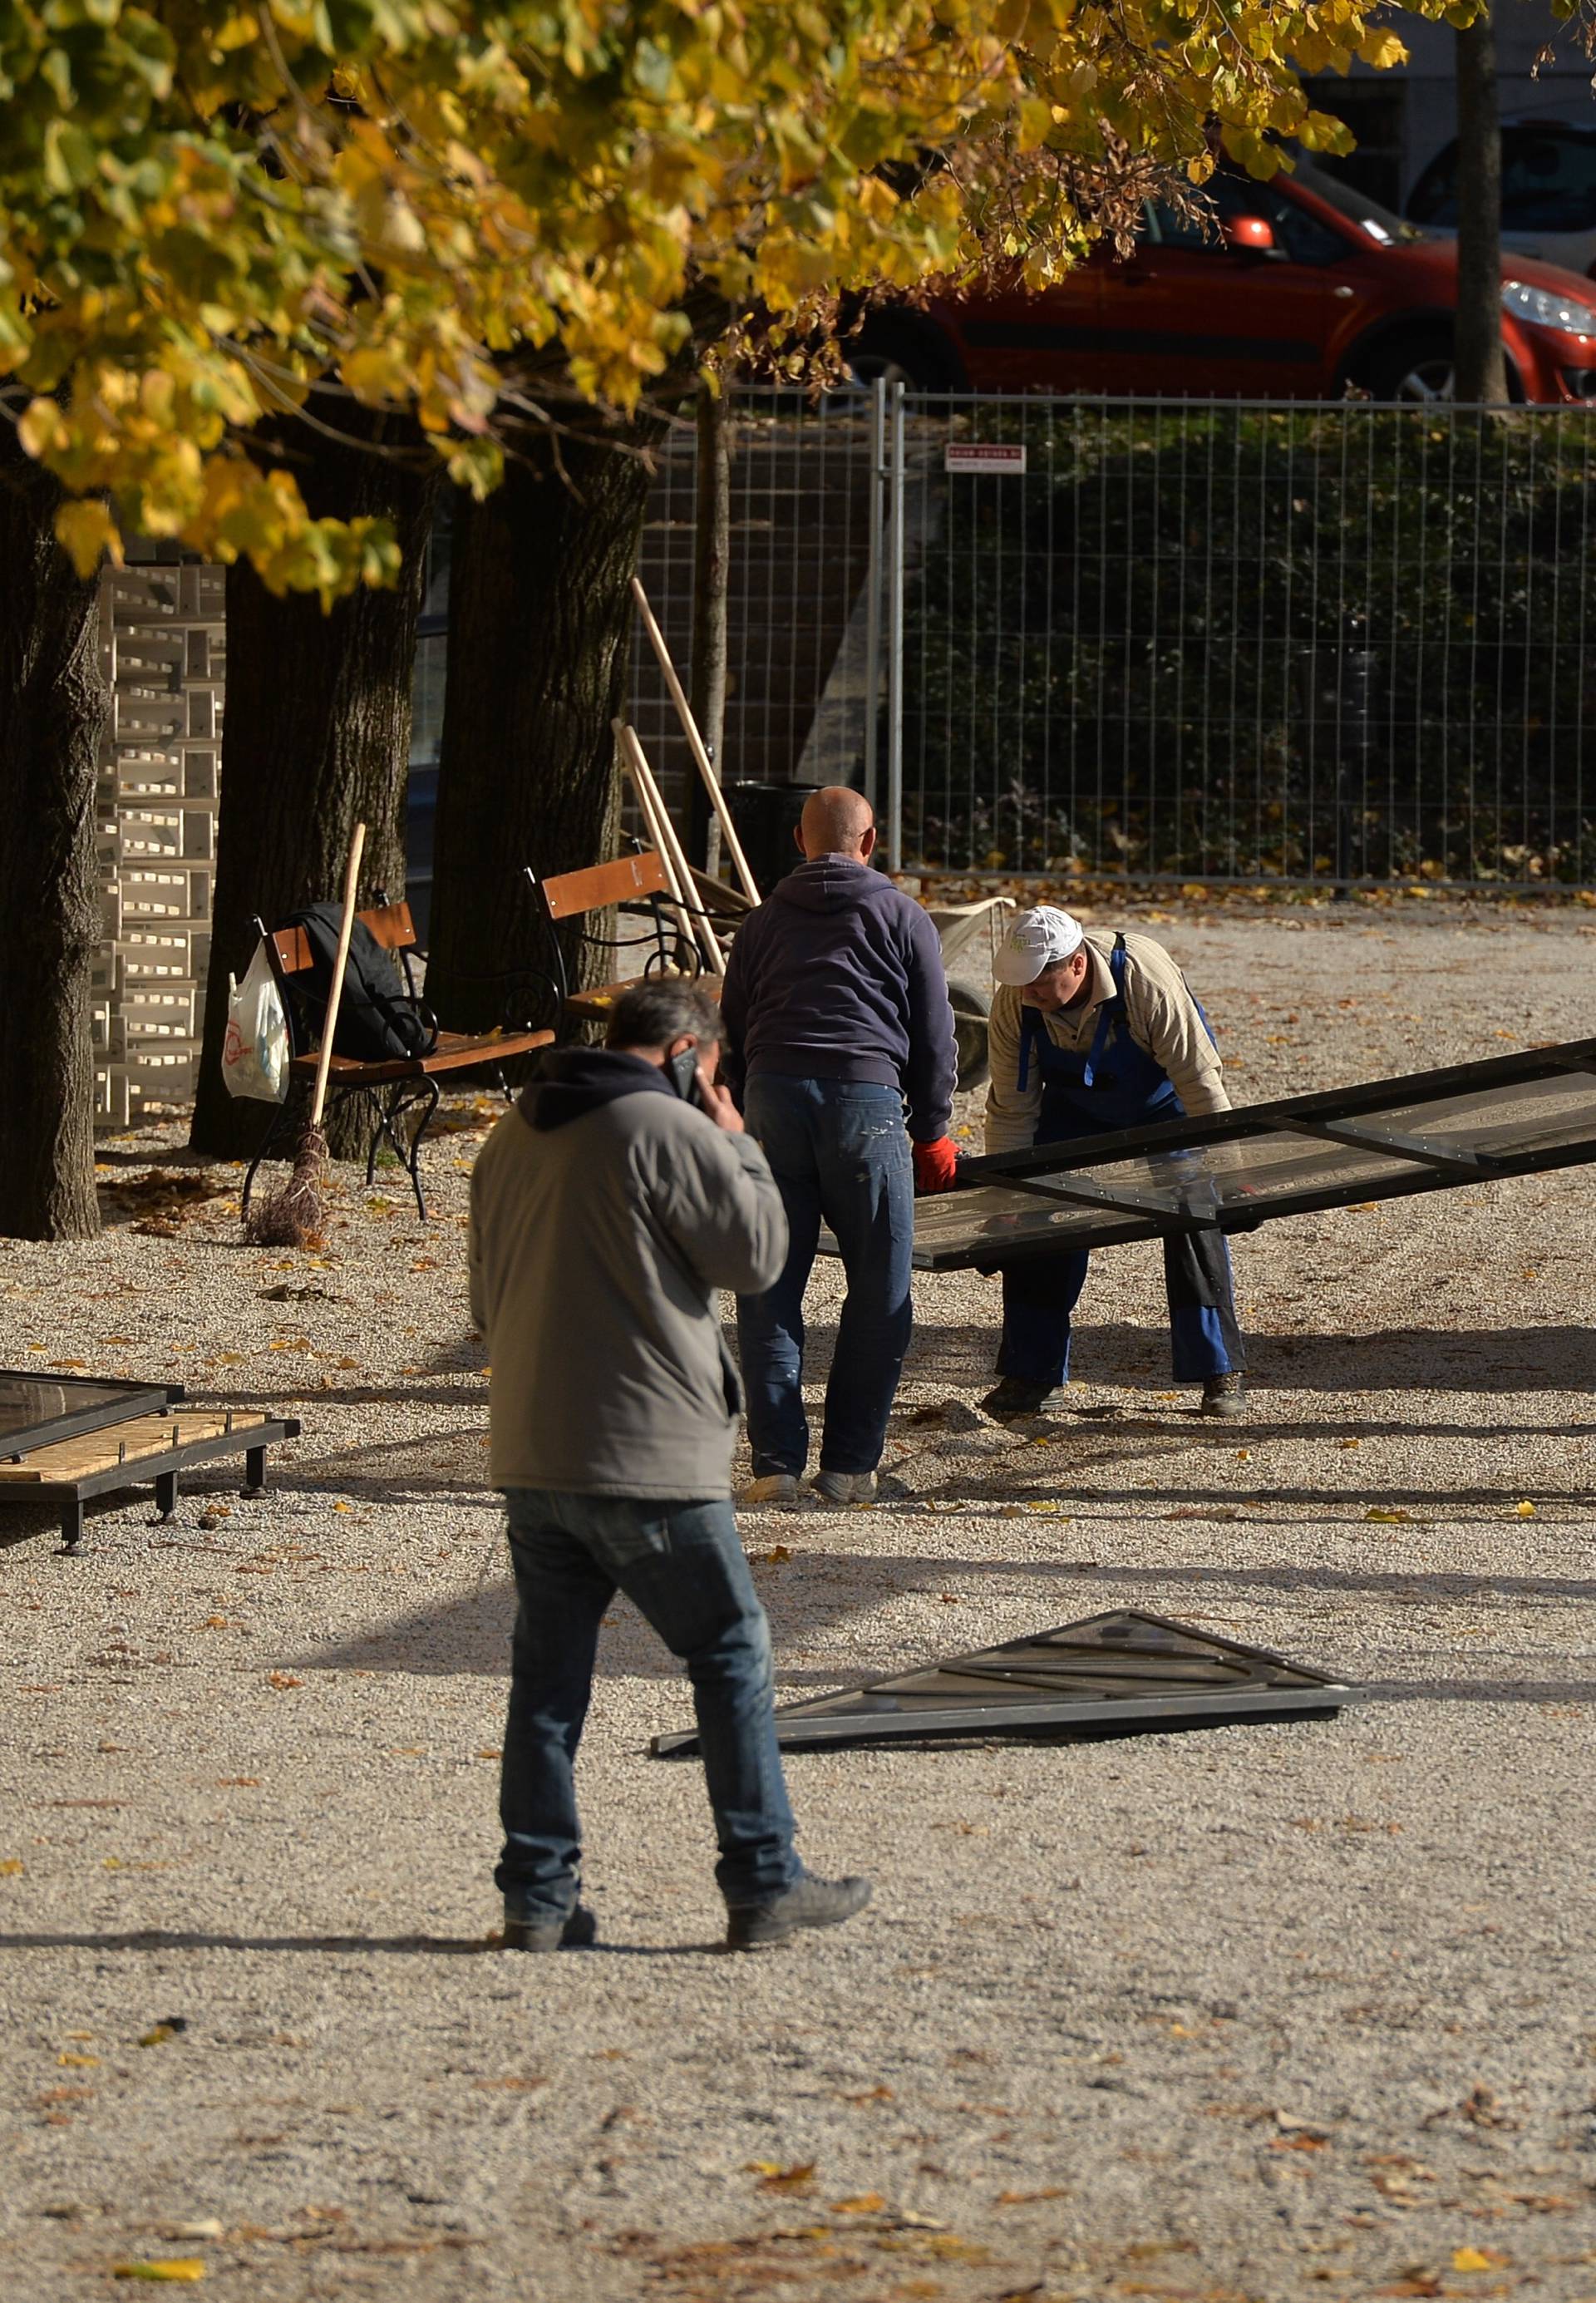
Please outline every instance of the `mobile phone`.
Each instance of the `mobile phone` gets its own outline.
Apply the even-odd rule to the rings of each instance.
[[[694,1045],[667,1059],[665,1069],[677,1096],[702,1109],[705,1106],[699,1081],[699,1049]]]

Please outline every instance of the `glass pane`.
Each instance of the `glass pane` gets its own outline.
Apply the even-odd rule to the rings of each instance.
[[[101,1411],[112,1413],[126,1411],[128,1401],[139,1388],[112,1384],[41,1379],[21,1374],[0,1373],[0,1441],[15,1441],[21,1434],[65,1416]]]
[[[1037,1196],[995,1185],[928,1198],[917,1203],[915,1216],[916,1249],[938,1255],[964,1252],[972,1256],[1033,1244],[1071,1244],[1075,1235],[1091,1235],[1110,1219],[1096,1209],[1063,1206],[1055,1210]]]
[[[1432,1136],[1439,1143],[1461,1143],[1483,1152],[1511,1154],[1596,1140],[1596,1078],[1576,1073],[1494,1090],[1485,1089],[1440,1102],[1399,1106],[1368,1117],[1370,1126],[1385,1125],[1417,1136]]]

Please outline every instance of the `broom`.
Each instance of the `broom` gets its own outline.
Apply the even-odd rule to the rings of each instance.
[[[246,1236],[256,1245],[303,1248],[315,1243],[321,1234],[323,1220],[322,1192],[329,1148],[322,1124],[337,1023],[355,915],[357,882],[365,838],[365,822],[356,823],[346,874],[340,927],[320,1044],[314,1092],[307,1125],[300,1131],[290,1177],[281,1190],[258,1202],[247,1221]]]

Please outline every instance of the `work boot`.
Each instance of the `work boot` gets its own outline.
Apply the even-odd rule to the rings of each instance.
[[[800,1929],[834,1927],[854,1916],[870,1900],[871,1882],[857,1876],[829,1882],[804,1872],[785,1891],[764,1903],[728,1905],[726,1950],[734,1952],[752,1951],[781,1945]]]
[[[542,1953],[566,1948],[588,1948],[595,1942],[597,1932],[595,1914],[580,1903],[565,1919],[517,1918],[506,1909],[502,1947],[510,1950]]]
[[[756,1477],[745,1484],[739,1492],[736,1500],[739,1507],[748,1509],[778,1507],[797,1507],[807,1500],[799,1475],[788,1472],[777,1472]]]
[[[904,1497],[909,1493],[903,1483],[894,1477],[873,1472],[853,1473],[821,1469],[811,1484],[813,1494],[828,1503],[844,1506]]]
[[[997,1421],[1010,1421],[1035,1415],[1057,1398],[1058,1387],[1047,1382],[1040,1382],[1006,1375],[980,1402],[981,1407]]]
[[[1204,1385],[1199,1413],[1205,1416],[1220,1419],[1237,1419],[1247,1413],[1243,1377],[1239,1371],[1231,1371],[1207,1379]]]

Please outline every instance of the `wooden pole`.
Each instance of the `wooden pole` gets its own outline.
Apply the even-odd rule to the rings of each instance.
[[[348,863],[340,926],[320,1047],[310,1119],[312,1129],[321,1127],[336,1028],[356,913],[357,884],[367,830],[363,822],[355,825]]]
[[[689,903],[676,874],[659,822],[656,805],[658,790],[651,785],[647,790],[636,777],[630,740],[631,731],[626,722],[617,717],[611,723],[621,766],[632,781],[647,835],[659,860],[666,882],[668,901],[676,916],[679,933],[684,942],[701,951],[692,919]]]
[[[712,972],[718,975],[725,975],[725,954],[711,924],[696,902],[691,873],[670,818],[634,730],[618,718],[612,724],[621,747],[623,761],[632,777],[643,813],[669,880],[690,941],[695,938]]]
[[[633,594],[681,722],[696,765],[721,827],[727,850],[745,891],[754,903],[760,901],[760,891],[741,844],[714,766],[709,756],[660,629],[639,578],[632,578]]]

